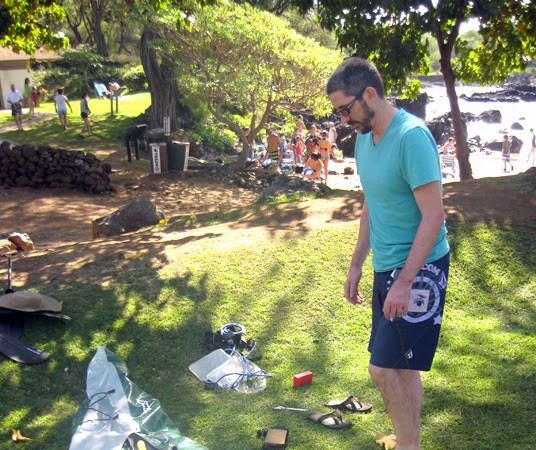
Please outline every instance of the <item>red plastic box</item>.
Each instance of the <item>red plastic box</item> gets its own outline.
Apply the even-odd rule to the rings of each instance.
[[[313,373],[310,371],[305,371],[294,376],[293,379],[293,386],[296,387],[312,383]]]

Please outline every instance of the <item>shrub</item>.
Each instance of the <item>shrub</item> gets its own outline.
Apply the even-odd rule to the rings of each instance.
[[[47,101],[49,97],[49,93],[47,89],[40,87],[37,89],[37,93],[39,98],[39,102],[42,103],[47,102]]]
[[[92,92],[94,88],[94,82],[102,82],[106,84],[109,81],[119,79],[119,71],[109,61],[85,47],[82,46],[74,50],[73,49],[67,50],[63,53],[63,60],[56,62],[46,70],[42,71],[42,75],[37,77],[46,88],[50,91],[54,91],[58,88],[64,88],[67,95],[90,89]]]
[[[227,152],[233,149],[236,139],[236,134],[226,128],[219,128],[209,125],[197,123],[194,127],[193,131],[188,132],[190,137],[200,142],[204,146],[219,152]]]
[[[147,90],[148,86],[147,80],[142,65],[132,67],[128,68],[122,75],[123,84],[127,87],[130,92],[137,92]]]

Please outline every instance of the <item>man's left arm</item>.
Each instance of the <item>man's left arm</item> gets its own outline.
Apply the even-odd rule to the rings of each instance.
[[[388,319],[407,314],[411,290],[415,277],[424,264],[438,237],[444,218],[444,211],[440,183],[436,181],[415,188],[413,193],[422,216],[409,255],[396,281],[388,293],[384,306],[384,316]]]

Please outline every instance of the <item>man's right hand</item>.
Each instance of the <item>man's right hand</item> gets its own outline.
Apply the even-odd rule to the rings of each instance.
[[[362,271],[361,267],[351,266],[344,286],[345,296],[349,303],[356,305],[363,303],[363,298],[360,293],[358,287],[362,275]]]

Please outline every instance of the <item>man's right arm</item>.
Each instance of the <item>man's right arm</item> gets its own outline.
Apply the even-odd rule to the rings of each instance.
[[[361,214],[358,240],[353,254],[348,274],[344,287],[346,299],[353,304],[361,304],[363,299],[359,291],[359,284],[362,274],[362,267],[370,251],[370,234],[369,213],[368,206],[365,199]]]

